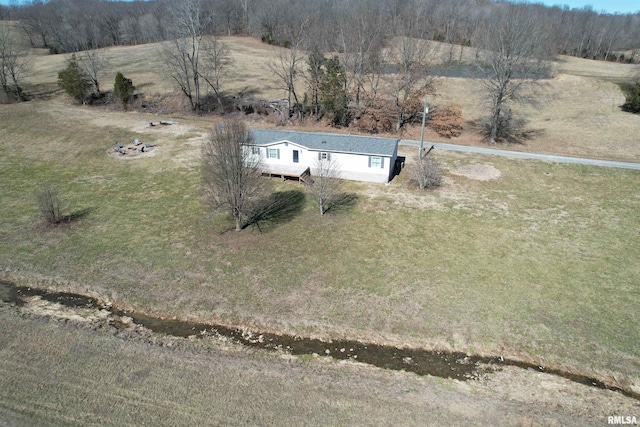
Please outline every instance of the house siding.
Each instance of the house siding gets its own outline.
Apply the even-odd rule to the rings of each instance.
[[[327,149],[323,150],[322,144],[318,144],[311,149],[295,142],[296,136],[303,140],[319,135],[323,138],[331,138],[331,134],[287,133],[274,134],[274,137],[286,136],[287,140],[276,140],[272,142],[267,142],[264,133],[269,137],[268,131],[262,131],[261,138],[262,142],[256,145],[260,147],[263,160],[265,167],[274,166],[286,166],[297,165],[310,167],[312,176],[315,172],[314,165],[320,153],[325,152],[330,153],[331,160],[336,162],[340,171],[340,178],[345,179],[381,183],[386,183],[391,179],[397,155],[397,140],[394,148],[389,139],[380,139],[386,144],[384,154],[379,150],[372,149],[371,153],[361,152],[340,152],[341,145],[337,144],[327,144]],[[269,148],[279,150],[280,158],[267,158],[266,153]],[[371,167],[371,156],[382,158],[382,167]],[[375,138],[369,137],[356,137],[351,138],[362,138],[356,142],[377,142]],[[293,150],[298,150],[298,163],[293,162]],[[337,135],[341,139],[345,140],[345,135]],[[361,151],[365,151],[367,147],[365,146]],[[353,141],[348,142],[353,146]],[[390,144],[393,149],[388,149]]]
[[[389,173],[388,166],[391,160],[382,156],[378,156],[384,158],[384,167],[370,167],[369,162],[370,156],[366,155],[339,153],[331,153],[331,159],[336,162],[340,170],[340,177],[343,179],[384,183],[389,180]],[[315,173],[313,162],[310,166],[312,175]]]
[[[262,148],[263,153],[261,153],[265,164],[282,165],[293,165],[293,151],[297,150],[299,154],[299,164],[310,166],[313,164],[313,157],[306,148],[297,145],[292,143],[287,143],[281,142]],[[280,149],[280,154],[279,158],[267,158],[266,153],[269,148],[274,149]]]

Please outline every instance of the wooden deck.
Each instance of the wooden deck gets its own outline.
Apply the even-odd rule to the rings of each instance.
[[[283,181],[286,179],[296,179],[300,182],[303,182],[308,184],[312,184],[313,180],[311,178],[310,168],[308,166],[286,165],[263,165],[263,174],[271,176],[277,176],[281,177]]]

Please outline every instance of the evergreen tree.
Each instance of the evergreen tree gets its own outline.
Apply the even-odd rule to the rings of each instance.
[[[622,89],[625,94],[625,102],[622,106],[622,110],[627,112],[636,113],[636,114],[640,113],[640,80],[634,84],[626,84],[622,86]]]
[[[323,113],[329,117],[334,126],[346,126],[349,122],[349,115],[348,104],[349,100],[346,89],[346,76],[345,71],[340,62],[338,57],[334,56],[326,61],[325,68],[325,72],[320,85],[320,101]]]
[[[75,54],[74,54],[69,58],[67,67],[58,73],[58,86],[62,89],[69,95],[79,102],[85,103],[84,102],[92,86],[92,82],[88,75],[82,70],[77,61]]]
[[[122,103],[125,109],[134,94],[135,87],[133,85],[131,80],[123,76],[122,72],[118,72],[115,78],[114,89],[114,93],[115,97],[119,99]]]
[[[314,46],[307,59],[308,70],[307,79],[308,88],[310,93],[312,107],[314,116],[318,121],[320,114],[320,86],[323,78],[324,72],[323,68],[326,62],[326,59],[323,54],[317,46]]]

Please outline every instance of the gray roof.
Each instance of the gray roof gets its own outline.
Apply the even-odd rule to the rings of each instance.
[[[352,135],[324,133],[304,132],[273,130],[251,130],[254,137],[254,144],[258,146],[265,146],[284,141],[288,141],[299,145],[313,151],[337,152],[370,155],[387,156],[392,157],[396,152],[399,139]]]

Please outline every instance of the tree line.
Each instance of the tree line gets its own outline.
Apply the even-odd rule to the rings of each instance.
[[[73,51],[83,78],[82,87],[93,85],[94,93],[100,95],[98,72],[104,63],[104,51],[91,48],[144,40],[170,40],[162,46],[164,73],[186,98],[194,112],[214,111],[225,112],[225,96],[221,88],[233,64],[227,47],[216,35],[249,33],[260,36],[263,42],[278,46],[276,59],[269,64],[269,70],[288,97],[280,108],[283,121],[308,116],[327,119],[334,126],[356,126],[359,130],[372,133],[400,131],[406,124],[420,119],[426,96],[435,93],[434,80],[431,74],[435,56],[432,40],[447,42],[448,63],[462,63],[465,46],[475,53],[473,64],[485,89],[488,113],[481,129],[489,142],[507,141],[516,142],[526,136],[523,120],[513,117],[511,106],[520,100],[523,89],[550,75],[549,59],[560,50],[565,53],[603,52],[604,58],[621,57],[640,27],[624,32],[614,25],[595,28],[593,19],[624,24],[639,19],[640,15],[601,15],[591,9],[571,10],[526,3],[494,2],[487,0],[354,0],[348,1],[322,0],[293,2],[289,0],[196,0],[141,2],[108,2],[97,0],[49,0],[10,9],[22,19],[13,22],[25,31],[33,45],[39,42],[53,51]],[[456,136],[461,132],[462,116],[458,105],[444,105],[432,110],[429,117],[435,130],[443,136]],[[4,94],[13,93],[14,100],[23,97],[19,82],[9,71],[19,69],[21,55],[4,66],[0,75]],[[141,31],[140,22],[153,23],[154,31]],[[3,43],[0,36],[0,48],[12,52],[10,43]],[[557,31],[569,31],[566,39],[559,40]],[[82,21],[87,15],[93,20],[91,24]],[[589,16],[590,21],[580,20],[578,16]],[[1,54],[4,62],[13,56]],[[574,36],[577,48],[568,41]],[[554,20],[562,15],[562,25]],[[133,40],[125,34],[138,34]],[[138,30],[131,32],[135,20]],[[298,93],[303,83],[306,91]]]
[[[386,43],[394,36],[405,36],[475,47],[479,47],[506,5],[505,1],[477,0],[305,0],[293,2],[289,0],[201,0],[201,6],[212,18],[206,29],[206,34],[253,35],[268,43],[289,47],[296,43],[296,32],[304,31],[306,38],[299,48],[309,49],[316,46],[323,51],[375,50],[377,46]],[[19,21],[32,46],[48,48],[53,52],[67,52],[118,45],[128,45],[171,40],[169,29],[173,11],[181,2],[174,0],[135,1],[71,0],[33,0],[20,5],[0,6],[0,19]],[[590,7],[575,9],[567,7],[548,7],[540,4],[518,3],[518,7],[525,9],[529,20],[538,28],[544,28],[549,34],[550,52],[587,58],[626,61],[636,60],[640,46],[640,10],[634,14],[603,14]],[[354,67],[364,66],[356,63]]]

